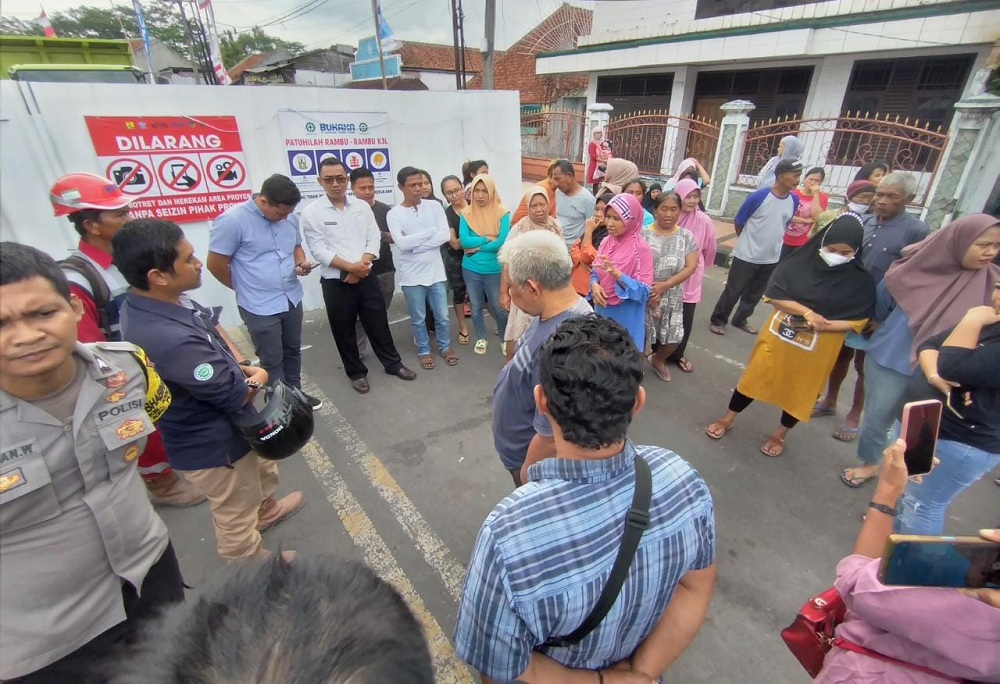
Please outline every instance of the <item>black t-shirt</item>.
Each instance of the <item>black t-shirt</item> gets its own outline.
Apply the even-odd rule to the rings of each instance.
[[[450,228],[454,233],[455,237],[459,235],[460,217],[450,204],[445,209],[445,214]],[[442,256],[456,258],[462,258],[465,250],[452,248],[449,243],[445,242],[441,247]]]
[[[380,247],[379,258],[373,263],[371,273],[374,275],[395,271],[392,252],[390,244],[383,239],[380,243]],[[377,224],[381,233],[388,233],[387,220],[387,215],[391,207],[386,204],[376,200],[372,208],[375,218]]]
[[[920,350],[939,349],[938,374],[945,379],[961,384],[951,392],[951,406],[963,416],[961,420],[945,407],[943,414],[939,438],[961,443],[995,454],[1000,452],[1000,324],[993,324],[982,329],[977,347],[973,349],[941,346],[952,331],[945,332],[931,338],[921,345]],[[921,398],[943,398],[936,389],[930,388]],[[907,399],[918,399],[911,382]],[[914,378],[914,383],[927,383],[919,371]],[[966,396],[972,402],[965,406]]]

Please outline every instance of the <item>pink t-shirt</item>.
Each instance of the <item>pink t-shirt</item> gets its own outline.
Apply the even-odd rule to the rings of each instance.
[[[699,209],[689,213],[681,213],[678,224],[692,233],[698,246],[699,259],[696,271],[683,283],[683,303],[699,303],[702,297],[702,286],[705,269],[710,265],[714,264],[717,250],[717,241],[714,224],[709,216]]]
[[[818,201],[822,210],[826,210],[829,198],[827,194],[820,192],[817,198],[802,193],[798,188],[792,191],[799,198],[799,204],[795,214],[797,218],[807,219],[810,223],[802,223],[788,222],[782,243],[792,247],[798,247],[804,245],[809,239],[809,234],[815,222],[812,215],[813,202]]]
[[[851,554],[837,565],[836,588],[844,598],[847,608],[846,620],[836,628],[836,636],[887,656],[935,670],[949,676],[987,682],[1000,682],[1000,610],[950,589],[893,586],[883,585],[877,577],[880,560]],[[942,684],[940,678],[865,655],[834,647],[827,654],[823,669],[814,681],[820,684]]]

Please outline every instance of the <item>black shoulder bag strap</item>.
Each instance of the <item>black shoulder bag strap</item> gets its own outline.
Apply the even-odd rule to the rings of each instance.
[[[628,573],[643,534],[650,524],[649,512],[652,492],[651,470],[645,460],[636,454],[634,459],[635,475],[636,480],[632,503],[627,515],[621,544],[609,577],[592,611],[577,629],[568,635],[559,637],[550,637],[539,648],[543,650],[554,647],[565,647],[577,644],[600,624],[615,603]]]
[[[104,279],[90,262],[76,254],[72,254],[58,263],[61,267],[72,271],[82,276],[88,282],[91,292],[92,298],[98,313],[98,324],[105,336],[110,340],[113,336],[111,328],[111,316],[109,310],[109,304],[112,298],[110,289]]]

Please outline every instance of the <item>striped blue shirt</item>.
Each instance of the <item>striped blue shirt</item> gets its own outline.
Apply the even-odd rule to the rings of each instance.
[[[619,597],[602,623],[576,646],[550,649],[546,654],[567,667],[592,669],[604,668],[631,655],[660,619],[680,579],[689,571],[708,568],[715,561],[715,528],[711,494],[699,474],[683,459],[664,448],[627,445],[623,452],[611,458],[589,461],[550,458],[529,467],[528,482],[501,501],[483,522],[466,576],[454,638],[456,651],[467,663],[495,681],[513,680],[527,668],[532,651],[549,637],[569,634],[581,624],[595,605],[617,555],[635,484],[634,454],[642,456],[651,467],[653,487],[650,527],[646,530]]]

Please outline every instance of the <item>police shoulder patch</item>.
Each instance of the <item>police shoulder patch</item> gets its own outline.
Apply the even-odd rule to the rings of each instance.
[[[202,382],[210,380],[214,375],[214,367],[209,363],[202,363],[195,367],[193,374],[195,380]]]

